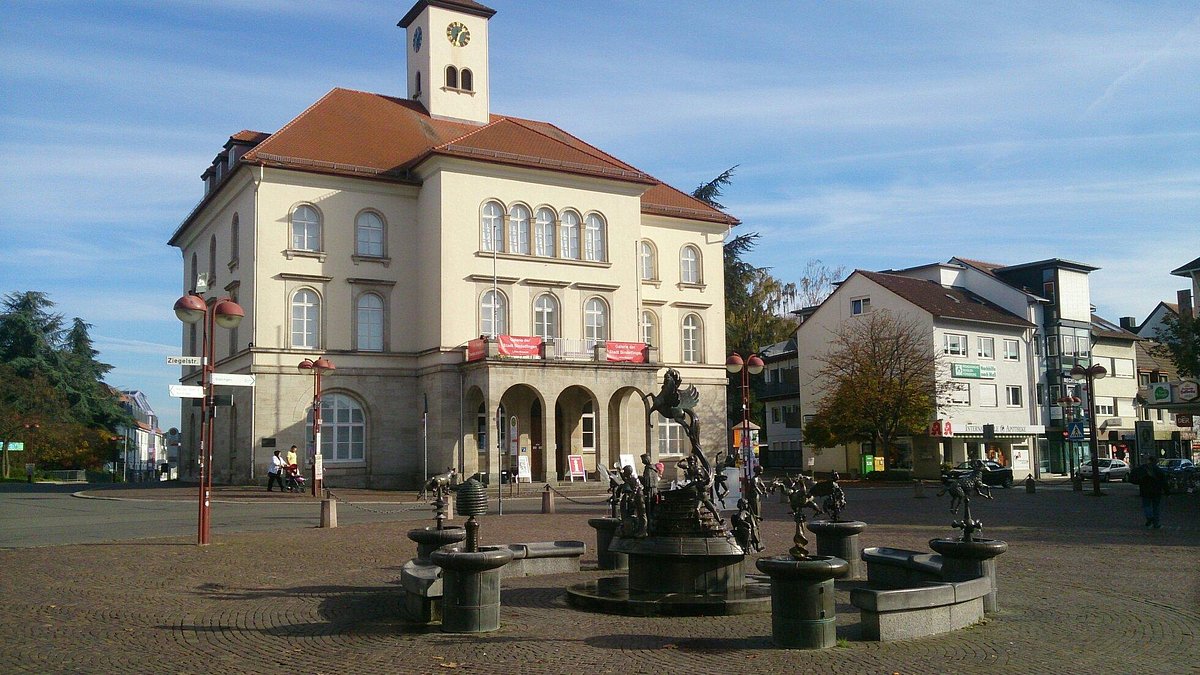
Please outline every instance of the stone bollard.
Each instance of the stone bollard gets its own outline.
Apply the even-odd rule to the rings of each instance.
[[[1083,482],[1082,477],[1077,473],[1073,474],[1071,479],[1073,491],[1080,492],[1083,490]]]
[[[620,525],[620,518],[605,517],[588,519],[588,524],[596,530],[598,569],[603,570],[623,570],[628,569],[628,555],[610,550],[616,532]]]
[[[769,557],[756,560],[757,568],[771,577],[772,597],[772,638],[775,645],[782,648],[821,649],[833,647],[836,643],[836,610],[834,578],[842,577],[850,570],[846,560],[824,556],[814,556],[803,560],[785,556]]]
[[[550,485],[547,483],[542,494],[542,499],[541,514],[555,514],[555,505],[554,496]]]
[[[924,484],[922,480],[917,479],[914,484],[914,498],[926,498]]]
[[[1028,494],[1034,494],[1036,491],[1036,481],[1032,475],[1033,474],[1029,474],[1024,482],[1025,486],[1025,492]]]
[[[337,528],[337,517],[336,500],[327,498],[322,501],[321,508],[321,528]]]

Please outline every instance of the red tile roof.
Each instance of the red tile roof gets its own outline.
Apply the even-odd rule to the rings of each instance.
[[[944,286],[930,280],[859,270],[855,271],[924,310],[935,317],[1030,328],[1034,324],[964,289]]]
[[[260,142],[242,158],[245,163],[315,172],[400,181],[416,181],[410,170],[433,156],[449,156],[479,161],[597,177],[649,186],[641,200],[644,213],[734,225],[740,221],[670,186],[550,124],[494,114],[486,126],[428,116],[422,105],[411,100],[339,88],[332,90],[273,135]]]

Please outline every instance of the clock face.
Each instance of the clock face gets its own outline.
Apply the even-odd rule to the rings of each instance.
[[[418,26],[415,30],[412,41],[414,52],[419,52],[421,48],[423,41],[423,33],[422,28]]]
[[[463,24],[459,22],[453,22],[447,26],[447,37],[451,44],[455,46],[462,47],[467,45],[470,39],[470,34],[468,28]]]

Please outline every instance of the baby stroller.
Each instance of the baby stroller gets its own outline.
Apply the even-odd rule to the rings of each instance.
[[[296,464],[292,464],[286,467],[285,489],[289,492],[305,492],[305,481]]]

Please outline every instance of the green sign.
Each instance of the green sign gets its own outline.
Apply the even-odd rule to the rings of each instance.
[[[7,451],[12,452],[22,452],[24,449],[24,443],[22,442],[8,441],[6,447]]]
[[[995,366],[966,363],[951,363],[952,377],[974,379],[995,379],[996,375],[996,370]]]

